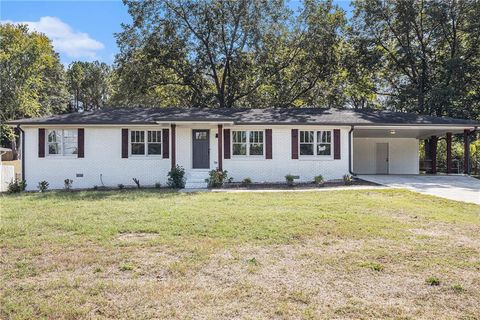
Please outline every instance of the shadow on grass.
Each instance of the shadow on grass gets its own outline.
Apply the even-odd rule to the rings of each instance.
[[[61,200],[65,201],[92,200],[103,200],[108,199],[126,201],[134,199],[138,197],[147,198],[170,198],[178,196],[188,196],[188,194],[180,193],[174,189],[128,189],[124,190],[103,190],[59,191],[48,191],[44,193],[33,192],[14,194],[3,194],[2,197],[9,198],[22,198],[35,201],[38,200]]]

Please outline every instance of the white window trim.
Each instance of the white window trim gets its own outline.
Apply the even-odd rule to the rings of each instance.
[[[251,129],[246,130],[238,129],[231,129],[230,140],[231,152],[231,156],[232,158],[241,159],[264,159],[265,157],[265,150],[266,146],[265,137],[265,130]],[[246,132],[246,155],[235,155],[233,152],[233,144],[235,143],[233,140],[233,132],[235,131],[239,132],[243,131]],[[263,138],[263,142],[262,143],[263,147],[262,149],[263,151],[262,155],[250,155],[250,132],[262,132]]]
[[[133,128],[128,130],[128,141],[129,157],[136,158],[163,158],[164,145],[163,142],[163,135],[162,128],[156,129],[158,128],[145,129],[137,128]],[[160,138],[161,150],[160,154],[148,154],[148,131],[160,131]],[[134,131],[143,131],[144,133],[144,143],[143,141],[145,153],[143,154],[132,154],[132,149],[131,132],[133,132]]]
[[[334,147],[333,138],[334,140],[333,134],[333,130],[327,129],[319,129],[321,130],[313,129],[299,129],[298,134],[298,151],[299,159],[308,160],[333,160]],[[313,136],[314,136],[313,146],[314,154],[312,155],[301,155],[300,150],[300,144],[301,144],[300,140],[300,136],[302,131],[312,131],[314,132]],[[330,132],[330,141],[331,151],[330,155],[317,155],[318,136],[318,132]]]
[[[45,134],[45,155],[50,158],[78,158],[78,129],[76,128],[47,128]],[[76,131],[77,153],[75,154],[64,154],[64,131],[67,131]],[[48,138],[49,134],[52,131],[60,131],[61,133],[61,142],[60,140],[61,153],[55,154],[50,154],[49,149],[49,142]]]

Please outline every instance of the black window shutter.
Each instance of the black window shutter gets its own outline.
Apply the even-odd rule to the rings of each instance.
[[[78,132],[77,136],[78,142],[78,150],[77,157],[80,158],[84,158],[84,144],[85,146],[84,129],[82,128],[78,128]]]
[[[334,160],[341,159],[341,140],[340,129],[334,129],[333,131],[334,149]]]
[[[292,129],[291,132],[291,147],[292,153],[291,155],[292,159],[297,159],[299,158],[298,145],[298,129]]]
[[[166,129],[162,129],[162,157],[165,158],[169,158],[169,129],[165,128]]]
[[[121,154],[122,158],[128,158],[128,131],[130,130],[126,129],[122,129],[121,132],[122,139],[121,148]]]

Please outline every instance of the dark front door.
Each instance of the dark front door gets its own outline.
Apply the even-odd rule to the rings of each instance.
[[[192,147],[193,155],[193,169],[205,169],[210,167],[209,162],[209,130],[192,130],[192,135],[193,149]]]

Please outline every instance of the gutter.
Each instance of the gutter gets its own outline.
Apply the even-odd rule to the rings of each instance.
[[[349,144],[349,172],[352,176],[356,176],[356,173],[353,172],[352,167],[352,139],[354,128],[353,124],[349,132],[349,140],[348,138]]]
[[[25,176],[26,178],[25,171],[26,173],[25,166],[25,134],[24,130],[20,127],[20,123],[19,125],[18,123],[17,128],[21,133],[21,154],[22,172],[22,180],[26,181]]]

